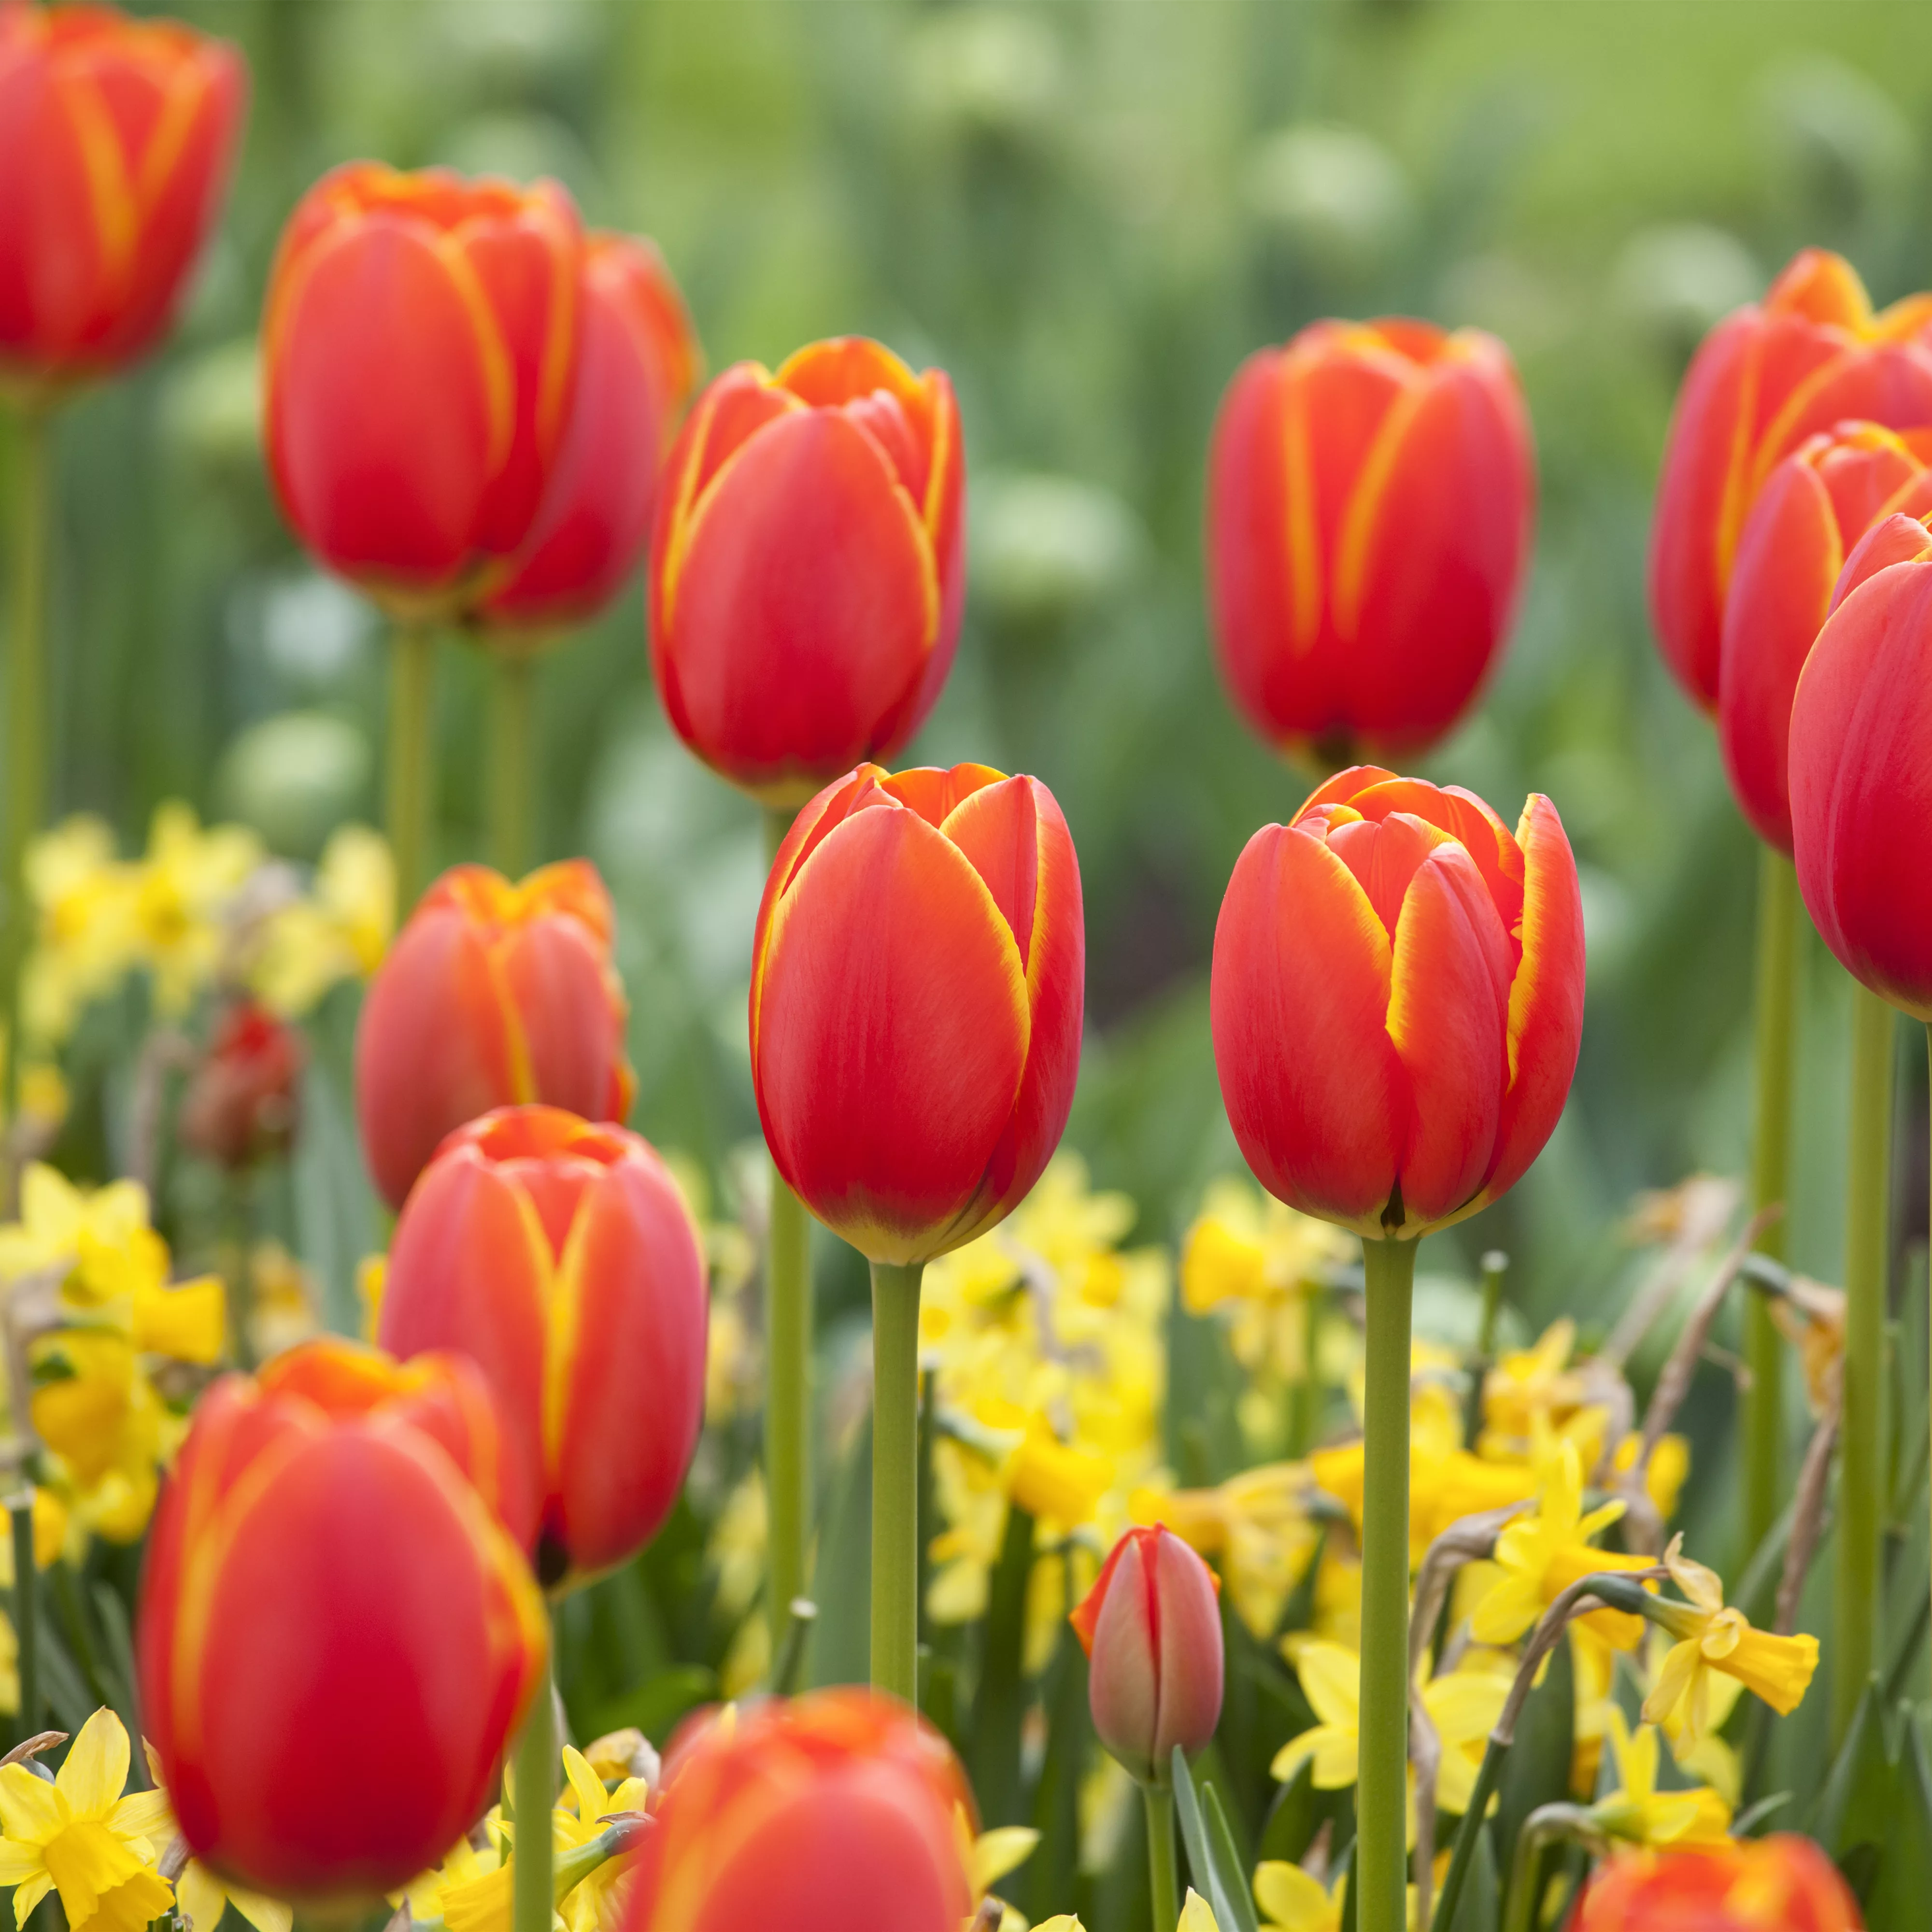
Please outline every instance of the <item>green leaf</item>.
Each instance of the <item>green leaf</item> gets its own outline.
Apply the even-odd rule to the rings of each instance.
[[[1280,1789],[1264,1825],[1258,1852],[1258,1862],[1275,1860],[1299,1863],[1318,1830],[1324,1808],[1312,1782],[1312,1760],[1304,1760],[1288,1784]]]
[[[1844,1864],[1847,1854],[1862,1845],[1880,1843],[1892,1813],[1894,1778],[1886,1748],[1884,1715],[1875,1676],[1858,1701],[1850,1730],[1829,1773],[1810,1827],[1811,1833],[1828,1854]]]
[[[661,1746],[679,1720],[692,1709],[718,1695],[716,1673],[701,1665],[678,1664],[656,1675],[644,1684],[598,1708],[588,1721],[586,1735],[595,1736],[632,1726]]]
[[[1219,1833],[1210,1830],[1209,1820],[1184,1752],[1178,1744],[1172,1753],[1171,1770],[1177,1810],[1195,1886],[1205,1898],[1222,1932],[1256,1932],[1256,1922],[1247,1876],[1234,1851],[1226,1819],[1210,1786],[1207,1788],[1214,1813],[1219,1814]]]
[[[1233,1909],[1234,1932],[1259,1932],[1258,1921],[1245,1864],[1238,1851],[1217,1789],[1208,1782],[1202,1786],[1209,1852]]]
[[[1054,1658],[1048,1667],[1043,1689],[1047,1725],[1046,1748],[1034,1798],[1032,1823],[1042,1836],[1029,1865],[1028,1916],[1036,1923],[1068,1909],[1078,1882],[1080,1843],[1079,1788],[1093,1757],[1094,1739],[1088,1690],[1088,1664],[1083,1649],[1070,1628],[1063,1625]]]
[[[990,1580],[988,1608],[982,1628],[980,1674],[973,1708],[966,1761],[982,1817],[988,1828],[1018,1824],[1024,1815],[1021,1766],[1022,1735],[1029,1694],[1023,1666],[1027,1597],[1034,1557],[1034,1519],[1016,1504],[1010,1507],[1000,1553]]]
[[[1516,1727],[1514,1742],[1504,1760],[1498,1783],[1498,1801],[1493,1822],[1495,1866],[1499,1874],[1512,1870],[1517,1836],[1525,1819],[1540,1804],[1562,1801],[1568,1796],[1574,1747],[1574,1685],[1570,1645],[1565,1640],[1556,1646],[1541,1683],[1531,1691]]]
[[[1500,1890],[1492,1844],[1492,1831],[1486,1826],[1478,1834],[1453,1927],[1439,1929],[1439,1932],[1497,1932],[1501,1908]]]
[[[1900,1760],[1896,1771],[1894,1807],[1868,1910],[1868,1932],[1923,1932],[1932,1895],[1932,1767],[1922,1723],[1908,1713]]]

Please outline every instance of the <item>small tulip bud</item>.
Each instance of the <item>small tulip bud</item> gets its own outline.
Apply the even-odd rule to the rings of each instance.
[[[1220,1718],[1223,1695],[1223,1642],[1218,1605],[1218,1580],[1190,1546],[1162,1526],[1130,1530],[1114,1547],[1090,1592],[1070,1619],[1090,1660],[1089,1696],[1096,1732],[1104,1746],[1140,1781],[1161,1783],[1176,1744],[1191,1756],[1209,1742]]]
[[[298,1122],[298,1089],[306,1056],[301,1035],[253,1000],[241,1000],[230,1006],[216,1025],[206,1054],[195,1069],[182,1110],[178,1128],[182,1142],[197,1153],[230,1171],[243,1171],[257,1160],[286,1151]]]

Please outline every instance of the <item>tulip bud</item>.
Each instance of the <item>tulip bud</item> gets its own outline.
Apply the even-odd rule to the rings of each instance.
[[[1057,802],[1038,780],[967,765],[889,774],[865,765],[803,808],[774,861],[756,926],[750,1006],[752,1070],[766,1139],[780,1175],[816,1216],[874,1262],[925,1262],[968,1240],[1000,1221],[1033,1187],[1064,1130],[1077,1074],[1084,998],[1084,932],[1078,859]]]
[[[488,1396],[468,1364],[426,1360],[404,1367],[334,1340],[291,1351],[257,1378],[225,1377],[203,1397],[155,1516],[143,1578],[136,1648],[142,1716],[189,1852],[228,1877],[280,1898],[356,1900],[394,1889],[441,1858],[488,1801],[502,1754],[544,1669],[547,1634],[541,1598],[510,1537],[474,1484],[494,1481],[496,1436]]]
[[[546,1586],[607,1569],[632,1554],[654,1534],[674,1503],[702,1423],[709,1303],[705,1264],[694,1225],[668,1169],[646,1142],[618,1126],[595,1126],[552,1106],[505,1108],[470,1123],[447,1140],[404,1203],[390,1250],[380,1312],[380,1340],[400,1357],[444,1348],[470,1357],[488,1378],[502,1425],[506,1519],[533,1531],[538,1572]]]
[[[1208,526],[1209,583],[1219,664],[1238,710],[1265,742],[1280,746],[1414,751],[1442,737],[1473,700],[1506,634],[1519,595],[1534,517],[1534,451],[1514,365],[1501,342],[1474,330],[1450,334],[1421,322],[1388,318],[1372,323],[1316,322],[1282,348],[1258,352],[1238,372],[1222,403],[1210,452]]]
[[[233,1001],[218,1021],[206,1052],[195,1069],[179,1114],[178,1131],[183,1144],[212,1162],[236,1172],[286,1150],[293,1138],[297,1120],[298,1088],[307,1055],[301,1034],[251,999]]]
[[[1474,796],[1364,766],[1341,772],[1311,795],[1291,824],[1258,831],[1236,863],[1216,926],[1210,998],[1215,1053],[1228,1119],[1247,1162],[1268,1190],[1290,1206],[1378,1238],[1411,1238],[1472,1213],[1514,1186],[1549,1137],[1563,1108],[1580,1048],[1584,988],[1584,937],[1576,869],[1556,808],[1538,794],[1528,799],[1514,835]]]
[[[1851,1889],[1821,1848],[1811,1840],[1791,1833],[1727,1840],[1718,1847],[1619,1853],[1599,1866],[1579,1901],[1573,1932],[1862,1932],[1863,1922]]]
[[[795,806],[864,760],[888,758],[914,734],[944,686],[957,640],[963,596],[963,458],[957,405],[944,371],[916,375],[877,343],[845,338],[808,346],[772,374],[750,362],[726,370],[700,397],[672,455],[652,542],[650,629],[652,663],[667,716],[691,750],[724,776],[773,806]]]
[[[1175,1745],[1191,1757],[1207,1746],[1219,1722],[1223,1697],[1223,1640],[1218,1604],[1219,1580],[1186,1543],[1160,1525],[1126,1532],[1112,1550],[1090,1592],[1070,1618],[1090,1662],[1089,1699],[1096,1732],[1105,1748],[1142,1783],[1165,1784]]]
[[[745,1932],[745,1928],[784,1928],[785,1932],[845,1932],[856,1924],[890,1925],[892,1932],[957,1932],[972,1913],[972,1890],[964,1858],[974,1810],[970,1792],[958,1763],[940,1737],[905,1708],[857,1689],[831,1689],[792,1700],[773,1700],[715,1724],[683,1753],[640,1853],[625,1932]]]
[[[52,388],[117,369],[147,351],[168,326],[222,202],[246,106],[247,71],[236,50],[170,20],[132,20],[105,6],[0,4],[0,392]]]
[[[1932,422],[1932,352],[1924,334],[1932,321],[1932,296],[1916,296],[1875,315],[1856,272],[1837,255],[1808,248],[1794,257],[1761,303],[1739,309],[1710,333],[1692,361],[1673,412],[1656,500],[1648,564],[1651,614],[1666,662],[1688,693],[1707,712],[1718,707],[1724,608],[1746,519],[1774,467],[1809,438],[1852,418],[1900,429]]]
[[[366,1158],[380,1192],[397,1209],[446,1134],[493,1108],[541,1101],[594,1120],[621,1120],[628,1111],[634,1083],[623,1047],[628,1008],[611,956],[614,921],[608,893],[594,867],[579,860],[543,867],[516,885],[479,865],[452,868],[424,896],[370,984],[357,1033],[356,1071],[358,1110]]]

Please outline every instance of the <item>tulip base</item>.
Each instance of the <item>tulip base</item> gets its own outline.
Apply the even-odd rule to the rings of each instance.
[[[1180,1916],[1174,1793],[1169,1786],[1150,1782],[1142,1785],[1149,1860],[1153,1932],[1174,1932]]]
[[[392,644],[390,704],[388,724],[386,807],[386,827],[395,871],[397,925],[406,920],[426,884],[434,772],[434,632],[429,625],[415,620],[398,623]]]
[[[28,898],[26,861],[28,844],[40,827],[45,794],[46,604],[51,532],[51,427],[46,414],[29,407],[16,417],[20,461],[7,665],[8,770],[5,799],[4,944],[0,946],[0,971],[4,971],[4,1109],[8,1136],[17,1138],[23,1052],[20,982],[33,940],[33,916]],[[13,1198],[13,1158],[8,1160],[7,1198]]]
[[[1366,1349],[1358,1781],[1354,1889],[1359,1932],[1406,1932],[1409,1580],[1408,1506],[1412,1309],[1415,1243],[1364,1238]]]
[[[548,1652],[515,1748],[514,1779],[515,1829],[512,1846],[513,1932],[550,1932],[554,1909],[553,1890],[554,1846],[549,1817],[555,1801],[558,1757],[550,1666]]]
[[[910,1705],[917,1701],[917,1436],[919,1306],[922,1264],[900,1265],[875,1262],[871,1265],[874,1318],[874,1382],[870,1658],[872,1685]]]
[[[490,757],[488,796],[490,849],[494,868],[511,880],[520,878],[530,866],[536,812],[532,749],[536,652],[527,646],[491,648],[490,656]]]

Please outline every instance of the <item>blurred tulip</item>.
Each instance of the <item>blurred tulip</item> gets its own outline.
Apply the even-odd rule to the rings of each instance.
[[[285,514],[321,562],[408,616],[456,615],[502,580],[535,530],[562,452],[577,377],[584,248],[576,212],[564,190],[547,181],[525,190],[490,178],[469,182],[444,169],[406,173],[365,161],[338,167],[309,190],[286,226],[271,275],[262,325],[267,448]]]
[[[676,1498],[703,1418],[708,1311],[707,1272],[693,1220],[668,1170],[646,1142],[618,1126],[593,1126],[556,1107],[519,1106],[488,1114],[452,1135],[412,1190],[396,1225],[381,1298],[379,1339],[400,1357],[448,1349],[476,1361],[490,1383],[505,1434],[506,1517],[532,1529],[538,1571],[545,1585],[611,1568],[654,1535]]]
[[[1573,1923],[1573,1932],[1862,1932],[1863,1922],[1851,1891],[1824,1852],[1811,1840],[1794,1834],[1775,1834],[1760,1840],[1733,1840],[1720,1848],[1619,1853],[1600,1866],[1582,1896]]]
[[[1932,320],[1932,296],[1916,296],[1875,314],[1856,272],[1839,256],[1808,248],[1794,257],[1761,303],[1740,309],[1714,329],[1696,352],[1679,394],[1666,444],[1653,522],[1648,568],[1652,616],[1667,663],[1689,695],[1708,712],[1718,707],[1724,609],[1746,519],[1774,467],[1809,438],[1850,418],[1900,429],[1932,423],[1932,352],[1924,334]]]
[[[687,746],[721,774],[770,805],[793,806],[866,759],[888,758],[913,736],[938,697],[953,659],[963,599],[964,466],[958,413],[948,377],[936,369],[917,376],[875,342],[842,338],[801,349],[773,374],[754,363],[734,364],[702,394],[672,456],[652,541],[650,638],[653,668],[667,714]]]
[[[236,49],[168,20],[134,20],[100,5],[41,7],[10,0],[0,6],[0,390],[42,391],[113,370],[148,350],[168,326],[221,204],[246,106],[247,70]]]
[[[1584,987],[1584,939],[1576,869],[1556,810],[1545,797],[1531,796],[1514,835],[1474,796],[1364,766],[1340,774],[1311,795],[1289,826],[1270,825],[1253,836],[1236,865],[1216,925],[1210,998],[1216,1056],[1228,1118],[1249,1166],[1277,1198],[1370,1237],[1408,1240],[1472,1212],[1511,1187],[1541,1149],[1561,1114],[1580,1049]]]
[[[300,1033],[250,998],[231,1003],[219,1019],[206,1052],[196,1066],[178,1116],[178,1132],[184,1146],[221,1166],[237,1172],[286,1150],[294,1137],[298,1114],[298,1090],[307,1054]]]
[[[515,884],[481,866],[452,868],[427,892],[372,980],[363,1007],[356,1043],[356,1089],[365,1156],[380,1192],[397,1209],[446,1134],[494,1107],[541,1100],[591,1119],[621,1121],[629,1109],[634,1082],[623,1048],[628,1008],[612,958],[614,918],[608,896],[594,867],[575,860],[543,868]]]
[[[1808,440],[1772,472],[1743,526],[1724,612],[1718,704],[1719,741],[1739,808],[1761,838],[1789,854],[1792,847],[1787,764],[1792,701],[1802,666],[1828,610],[1847,554],[1872,524],[1888,514],[1932,512],[1932,428],[1897,434],[1872,424],[1846,423]]]
[[[868,764],[821,793],[802,809],[774,861],[756,927],[750,1007],[753,1075],[766,1141],[782,1178],[824,1222],[876,1262],[921,1263],[965,1242],[1001,1220],[1033,1186],[1064,1131],[1077,1075],[1084,999],[1084,930],[1078,860],[1057,802],[1039,781],[971,765],[888,773]]]
[[[964,1776],[942,1738],[903,1706],[854,1689],[833,1689],[725,1714],[679,1753],[655,1828],[644,1838],[626,1932],[742,1932],[748,1927],[783,1927],[786,1932],[844,1932],[856,1924],[890,1925],[892,1932],[958,1932],[974,1910],[966,1857],[974,1807]]]
[[[1500,341],[1474,330],[1449,334],[1422,322],[1388,318],[1370,323],[1316,322],[1283,347],[1258,351],[1238,370],[1222,401],[1210,449],[1207,541],[1210,599],[1220,667],[1238,709],[1258,735],[1275,746],[1408,752],[1425,747],[1445,734],[1472,701],[1503,640],[1518,598],[1533,522],[1535,481],[1530,430],[1513,364]]]
[[[400,1366],[339,1340],[291,1351],[256,1379],[229,1376],[204,1396],[158,1512],[146,1559],[137,1642],[141,1709],[188,1850],[224,1877],[284,1899],[357,1900],[394,1889],[438,1861],[478,1815],[496,1780],[501,1753],[543,1671],[546,1645],[542,1600],[510,1535],[485,1503],[496,1474],[494,1424],[482,1379],[467,1363],[429,1360]]]
[[[1186,1543],[1160,1525],[1128,1531],[1114,1546],[1090,1592],[1070,1619],[1090,1661],[1089,1699],[1095,1730],[1102,1744],[1138,1781],[1165,1783],[1175,1745],[1191,1757],[1206,1747],[1219,1723],[1223,1696],[1223,1648],[1216,1577]]]

